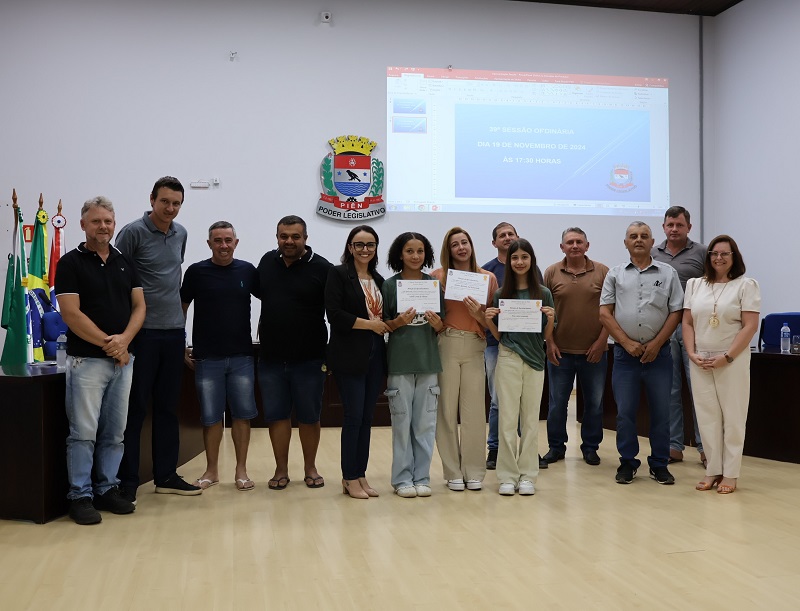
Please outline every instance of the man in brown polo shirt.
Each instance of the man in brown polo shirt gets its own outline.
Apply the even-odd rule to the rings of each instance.
[[[597,451],[603,436],[602,422],[603,398],[607,368],[606,356],[608,332],[599,321],[599,304],[601,291],[608,269],[604,264],[592,261],[586,255],[589,245],[585,232],[576,226],[563,231],[560,247],[565,256],[563,260],[548,267],[544,274],[544,284],[553,294],[558,323],[551,341],[547,341],[548,377],[550,394],[547,427],[549,450],[543,459],[552,464],[565,457],[567,439],[567,405],[576,375],[584,397],[584,414],[581,430],[583,459],[590,465],[597,465],[601,463]]]

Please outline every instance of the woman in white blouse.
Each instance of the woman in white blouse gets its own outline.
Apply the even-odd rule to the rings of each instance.
[[[750,344],[758,325],[761,299],[759,285],[754,279],[744,276],[746,268],[736,242],[728,235],[719,235],[710,242],[706,256],[704,277],[689,280],[686,286],[683,317],[684,340],[691,363],[692,391],[699,428],[707,458],[706,477],[695,486],[697,490],[711,490],[715,485],[719,494],[728,494],[735,491],[740,471],[749,399],[750,375]]]

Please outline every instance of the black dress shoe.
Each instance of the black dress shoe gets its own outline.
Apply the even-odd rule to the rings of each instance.
[[[584,460],[587,464],[595,466],[600,464],[601,460],[599,456],[595,450],[589,450],[585,452],[584,451],[583,456]]]
[[[565,451],[561,450],[558,450],[551,448],[544,457],[543,460],[550,464],[555,463],[565,458]]]
[[[497,463],[497,449],[489,449],[486,461],[486,470],[495,470]]]
[[[538,456],[539,464],[539,468],[541,469],[545,469],[549,468],[549,465],[547,461],[540,455]]]

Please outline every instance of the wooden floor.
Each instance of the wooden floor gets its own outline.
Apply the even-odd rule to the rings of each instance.
[[[368,479],[383,495],[365,502],[343,496],[338,481],[339,429],[324,429],[318,464],[328,483],[316,491],[304,487],[299,443],[295,433],[291,452],[291,485],[282,492],[267,490],[266,482],[274,467],[266,429],[254,430],[248,471],[258,485],[254,492],[237,492],[233,483],[233,450],[229,436],[224,440],[222,473],[228,478],[198,498],[154,494],[152,483],[140,487],[138,510],[131,516],[104,514],[102,525],[79,527],[65,517],[45,525],[0,520],[0,608],[4,610],[43,609],[153,609],[437,609],[799,609],[800,598],[800,466],[745,457],[738,491],[727,496],[693,490],[703,473],[693,451],[671,469],[678,482],[673,486],[658,486],[643,469],[631,486],[614,484],[617,461],[613,432],[608,431],[600,450],[603,464],[591,468],[580,459],[577,444],[569,447],[567,459],[541,472],[535,497],[499,497],[494,471],[488,473],[483,492],[449,492],[443,483],[438,456],[434,455],[432,498],[402,499],[390,493],[391,429],[374,429]],[[202,455],[179,470],[189,481],[200,475],[205,465]],[[544,447],[546,436],[542,422],[539,447]],[[569,437],[579,438],[573,421]]]

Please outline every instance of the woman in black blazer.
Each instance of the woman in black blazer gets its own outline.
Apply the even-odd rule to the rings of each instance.
[[[365,476],[369,454],[371,427],[375,405],[386,371],[386,360],[384,334],[390,331],[382,319],[382,305],[381,288],[384,278],[376,272],[378,236],[374,229],[364,224],[353,228],[348,237],[340,265],[329,269],[325,296],[327,317],[331,331],[326,362],[335,377],[344,408],[341,443],[341,460],[343,479],[343,492],[354,498],[367,499],[378,494],[368,483]]]

